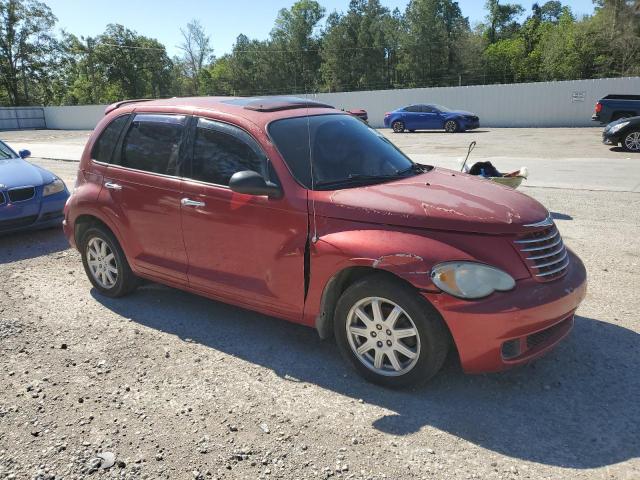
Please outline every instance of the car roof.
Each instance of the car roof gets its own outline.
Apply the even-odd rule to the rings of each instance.
[[[168,112],[189,110],[217,112],[242,117],[262,127],[276,119],[326,113],[344,113],[330,105],[308,98],[289,96],[240,97],[213,96],[209,97],[177,97],[165,99],[149,100],[128,100],[110,105],[105,109],[105,115],[118,111],[137,111],[152,110],[156,112],[164,111]]]

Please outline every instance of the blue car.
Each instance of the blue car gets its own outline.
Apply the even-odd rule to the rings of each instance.
[[[479,117],[471,112],[451,110],[444,106],[432,104],[421,104],[407,106],[385,114],[384,121],[385,128],[392,128],[395,133],[402,133],[406,130],[413,132],[417,130],[439,130],[443,129],[449,133],[453,133],[479,128]]]
[[[50,172],[26,161],[30,154],[29,150],[21,150],[18,155],[7,145],[0,140],[0,234],[23,230],[47,228],[61,225],[63,218],[63,208],[68,197],[69,193],[63,181]]]

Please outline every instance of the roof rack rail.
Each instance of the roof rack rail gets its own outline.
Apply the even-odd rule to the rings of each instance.
[[[157,99],[152,99],[146,98],[148,99],[134,99],[119,101],[107,106],[104,113],[106,115],[124,105],[132,103],[146,102],[155,100]]]

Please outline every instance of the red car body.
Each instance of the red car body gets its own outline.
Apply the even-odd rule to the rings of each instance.
[[[75,189],[66,206],[64,229],[71,245],[76,246],[78,231],[85,222],[99,221],[108,227],[120,243],[132,270],[137,276],[318,329],[322,337],[330,336],[336,300],[345,284],[371,271],[385,271],[411,285],[438,310],[450,331],[465,372],[497,371],[538,357],[556,345],[571,329],[574,313],[586,293],[586,272],[579,258],[566,249],[567,267],[547,277],[535,276],[545,269],[526,259],[520,243],[558,235],[545,207],[521,193],[472,176],[439,168],[408,178],[365,187],[323,191],[308,190],[297,182],[268,134],[268,125],[279,119],[310,115],[341,114],[335,109],[320,107],[255,111],[214,98],[188,98],[125,104],[113,107],[96,128],[83,153]],[[105,127],[118,115],[141,112],[177,114],[212,119],[238,126],[256,140],[267,155],[281,183],[283,194],[279,199],[235,193],[228,188],[182,178],[148,173],[94,161],[91,157],[93,145]],[[471,260],[497,266],[516,279],[516,288],[473,301],[460,299],[439,290],[428,275],[436,263],[453,260]],[[207,207],[196,209],[180,205],[184,197],[203,200]],[[515,348],[516,355],[505,355],[505,345]],[[120,190],[105,188],[108,183],[118,183]]]

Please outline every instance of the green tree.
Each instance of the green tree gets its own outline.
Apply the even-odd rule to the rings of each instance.
[[[485,6],[488,11],[486,29],[486,34],[490,44],[494,43],[500,40],[510,38],[518,31],[520,26],[517,21],[518,16],[522,14],[524,10],[522,6],[518,4],[500,4],[498,0],[487,0]]]
[[[50,68],[55,65],[57,43],[52,34],[52,30],[57,20],[47,5],[35,0],[0,0],[0,84],[5,88],[6,102],[11,106],[42,103],[44,96],[42,92],[48,90],[48,80],[51,72]]]
[[[201,77],[205,66],[210,63],[213,58],[213,50],[210,39],[199,21],[193,20],[187,24],[186,28],[180,30],[183,37],[183,42],[178,46],[183,52],[183,56],[179,59],[179,63],[183,70],[183,74],[187,81],[188,85],[188,93],[192,95],[197,95],[201,93],[200,85],[201,81]]]
[[[458,51],[459,45],[469,27],[468,21],[462,14],[457,2],[450,0],[410,0],[405,15],[405,34],[402,46],[402,59],[399,67],[406,82],[412,86],[448,84],[458,79],[458,75],[462,69],[461,57]]]
[[[332,13],[328,18],[322,42],[322,73],[325,89],[332,91],[349,89],[388,88],[392,83],[400,37],[399,32],[401,26],[398,11],[393,17],[388,9],[382,6],[379,0],[351,0],[347,14]]]
[[[265,50],[264,55],[270,55],[271,62],[277,66],[277,77],[281,86],[293,82],[294,91],[299,92],[313,91],[317,89],[320,65],[320,38],[316,31],[320,21],[324,16],[325,10],[316,0],[299,0],[289,9],[280,9],[271,33],[270,49],[274,55]]]

